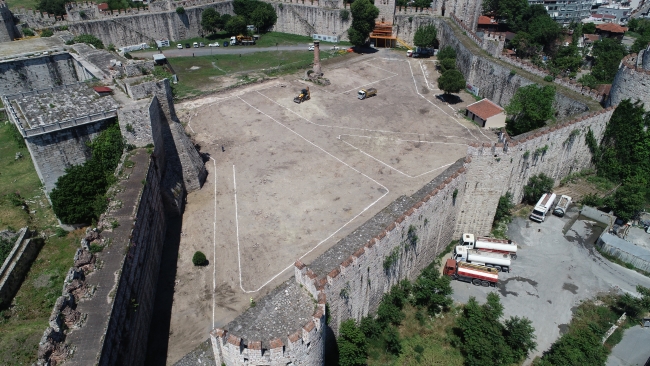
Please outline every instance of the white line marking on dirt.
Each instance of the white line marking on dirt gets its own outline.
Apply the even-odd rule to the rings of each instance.
[[[389,168],[409,178],[417,178],[424,175],[435,171],[448,166],[452,165],[454,163],[447,164],[434,169],[423,173],[416,176],[412,176],[399,170],[388,164],[369,154],[357,147],[344,140],[340,140],[344,143],[348,145],[374,160]],[[461,145],[464,146],[466,145]]]
[[[213,161],[214,175],[214,206],[213,229],[213,287],[213,291],[212,298],[213,302],[212,323],[212,328],[216,327],[215,326],[215,310],[216,304],[215,300],[216,284],[216,233],[217,211],[217,206],[216,202],[217,192],[217,185],[216,164],[216,160],[211,157],[209,158]]]
[[[305,141],[320,150],[340,163],[344,165],[376,184],[383,188],[386,192],[376,200],[367,206],[355,216],[327,237],[318,243],[308,251],[298,258],[298,260],[303,258],[335,235],[353,221],[386,196],[390,192],[389,189],[374,179],[358,170],[309,140],[297,132],[252,105],[240,97],[237,97],[253,109],[264,115],[273,121],[285,128]],[[271,278],[255,290],[246,290],[243,288],[242,279],[241,262],[239,236],[238,224],[236,191],[235,168],[233,164],[233,179],[235,186],[235,199],[236,225],[238,252],[240,287],[244,293],[252,293],[257,292],[274,280],[287,270],[293,267],[293,263],[289,265]]]

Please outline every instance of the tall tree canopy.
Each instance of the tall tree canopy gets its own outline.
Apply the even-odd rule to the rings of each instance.
[[[201,17],[201,25],[202,29],[209,33],[214,33],[218,30],[223,28],[224,24],[222,20],[221,14],[213,8],[207,8],[202,12]]]
[[[546,121],[551,120],[554,114],[553,103],[555,96],[555,88],[551,86],[538,87],[535,83],[518,89],[508,105],[505,109],[510,118],[507,122],[506,129],[510,135],[516,135],[530,131],[545,125]]]
[[[274,25],[277,20],[277,15],[273,6],[265,2],[257,0],[235,0],[233,3],[233,8],[234,12],[237,16],[241,16],[244,20],[245,25],[255,25],[260,32],[264,32],[269,28]]]
[[[594,65],[592,69],[591,73],[600,83],[607,84],[611,83],[614,79],[619,67],[621,59],[625,56],[627,52],[624,46],[617,40],[613,38],[606,38],[595,42],[593,48],[592,53],[595,59]]]
[[[421,26],[416,30],[414,37],[414,45],[418,47],[429,47],[433,46],[436,41],[437,35],[437,31],[436,27],[432,24],[429,25]]]
[[[348,37],[351,43],[356,46],[361,46],[365,44],[369,35],[373,29],[375,24],[375,20],[379,14],[379,9],[369,0],[355,0],[350,7],[352,16],[352,23],[348,31]]]
[[[439,89],[443,90],[445,94],[456,93],[465,88],[466,84],[463,74],[459,71],[455,69],[445,71],[439,78],[438,81],[438,85]]]

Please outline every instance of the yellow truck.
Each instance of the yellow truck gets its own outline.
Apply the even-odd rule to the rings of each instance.
[[[377,90],[374,88],[368,88],[366,89],[362,89],[358,91],[358,99],[362,100],[376,95],[377,94]]]

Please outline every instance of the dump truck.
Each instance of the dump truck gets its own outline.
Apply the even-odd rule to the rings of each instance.
[[[366,89],[362,89],[358,91],[358,99],[362,100],[376,95],[377,94],[377,90],[374,88],[368,88]]]
[[[299,104],[310,99],[310,92],[308,87],[306,88],[301,90],[300,94],[292,100],[294,101],[294,102]]]
[[[447,275],[453,279],[472,283],[475,285],[480,285],[485,287],[494,286],[496,287],[498,280],[498,270],[494,268],[490,268],[485,266],[458,261],[451,259],[447,259],[443,272],[443,275]]]
[[[517,244],[510,240],[499,239],[483,237],[479,237],[475,238],[473,234],[464,233],[460,241],[461,244],[469,249],[477,249],[510,255],[511,259],[517,259]]]
[[[554,202],[557,194],[551,193],[546,193],[542,195],[542,196],[535,206],[529,218],[534,221],[540,222],[540,223],[544,221],[547,213],[548,213]]]
[[[509,254],[498,253],[476,249],[469,249],[463,246],[456,246],[452,257],[454,260],[477,264],[496,269],[502,272],[510,272],[511,259]]]
[[[553,214],[559,217],[563,217],[565,215],[572,200],[571,196],[563,195],[560,198],[558,203],[555,208],[553,212]]]

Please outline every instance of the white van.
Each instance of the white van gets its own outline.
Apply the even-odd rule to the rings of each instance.
[[[198,48],[199,47],[199,43],[197,42],[193,42],[193,46],[194,48]]]
[[[543,222],[547,213],[548,213],[554,202],[557,194],[551,193],[546,193],[542,195],[542,196],[535,206],[530,216],[531,220],[539,222]]]

